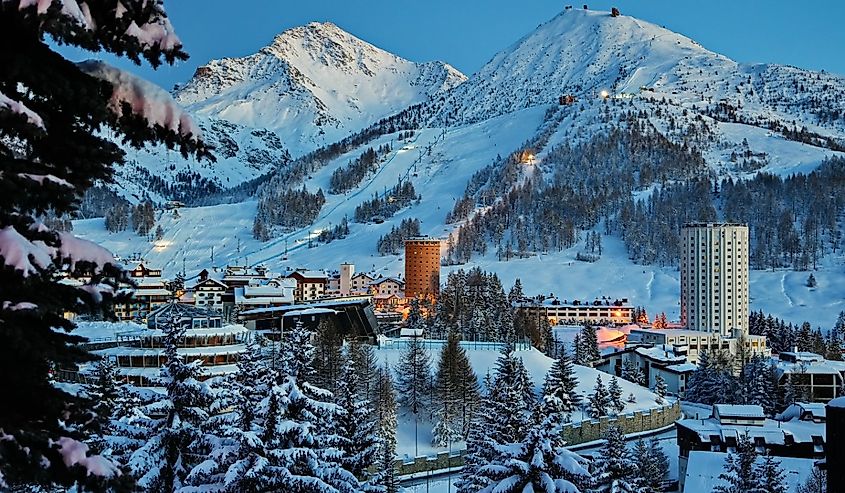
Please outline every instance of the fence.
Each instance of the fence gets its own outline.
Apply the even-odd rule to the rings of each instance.
[[[568,446],[576,445],[602,439],[604,434],[610,426],[616,425],[620,426],[626,435],[656,430],[670,425],[681,418],[681,404],[677,401],[672,404],[645,411],[639,411],[619,416],[610,416],[564,425],[562,433]],[[430,457],[416,457],[413,461],[397,460],[396,465],[399,476],[420,475],[426,473],[435,475],[448,469],[463,467],[465,450],[450,452],[442,452]]]
[[[459,344],[466,350],[487,350],[500,351],[507,347],[507,343],[492,341],[478,341],[462,340]],[[388,338],[382,340],[378,349],[395,349],[400,350],[406,348],[411,339],[396,339]],[[447,340],[435,339],[419,339],[424,349],[438,349],[447,344]],[[532,347],[529,341],[519,341],[510,345],[516,350],[528,350]]]

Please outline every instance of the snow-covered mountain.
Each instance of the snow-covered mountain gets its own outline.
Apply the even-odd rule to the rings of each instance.
[[[415,63],[387,52],[359,39],[330,23],[313,23],[288,30],[275,37],[272,43],[252,55],[211,61],[197,70],[193,78],[176,92],[176,100],[198,115],[215,117],[251,127],[271,129],[276,132],[288,148],[296,155],[339,140],[349,134],[415,104],[425,102],[463,82],[466,76],[447,64],[439,62]]]
[[[215,147],[216,163],[198,162],[161,147],[139,150],[127,148],[127,163],[117,169],[115,181],[108,187],[133,203],[148,197],[157,202],[175,199],[189,202],[202,199],[204,195],[228,189],[255,178],[289,162],[290,158],[334,142],[383,118],[442,94],[465,80],[465,76],[447,64],[438,62],[414,63],[380,49],[357,38],[330,23],[313,23],[278,34],[270,45],[247,57],[214,60],[199,68],[194,76],[174,94],[175,99],[188,110],[202,130],[204,139]]]
[[[450,117],[452,121],[473,122],[541,104],[557,104],[561,96],[571,95],[580,101],[594,101],[603,95],[618,98],[658,99],[663,104],[684,106],[688,111],[697,112],[723,104],[730,113],[753,120],[776,120],[782,123],[795,120],[816,132],[827,127],[839,134],[845,129],[845,77],[771,64],[742,64],[706,49],[693,40],[654,24],[624,15],[613,17],[609,12],[567,9],[498,54],[466,82],[452,91],[442,110],[441,118]]]
[[[447,215],[470,188],[476,192],[499,178],[506,188],[535,172],[549,180],[559,168],[561,155],[552,150],[575,143],[601,139],[610,128],[637,126],[643,132],[654,133],[704,162],[692,172],[704,177],[747,177],[762,171],[783,176],[813,171],[825,158],[845,151],[845,77],[791,67],[741,64],[707,50],[690,39],[644,21],[605,12],[566,10],[499,54],[467,81],[441,93],[463,79],[444,65],[423,86],[411,84],[424,70],[326,25],[314,24],[283,33],[269,46],[251,57],[213,62],[176,95],[209,122],[229,120],[246,134],[253,123],[275,128],[283,147],[306,149],[327,142],[419,101],[424,105],[404,122],[417,126],[408,138],[407,127],[387,125],[356,146],[346,146],[318,163],[307,163],[288,187],[329,190],[332,173],[357,158],[368,148],[391,148],[355,188],[340,194],[326,193],[325,202],[313,222],[306,227],[284,230],[265,243],[252,238],[257,201],[183,210],[178,218],[164,213],[158,219],[165,232],[164,242],[154,242],[130,232],[106,234],[100,220],[78,222],[75,231],[124,256],[140,254],[172,275],[185,263],[189,271],[236,262],[263,263],[272,269],[300,266],[330,268],[343,260],[391,275],[402,274],[403,257],[376,253],[376,240],[406,219],[419,219],[421,233],[455,240],[464,222],[447,222]],[[577,261],[585,246],[583,230],[574,246],[560,250],[539,248],[523,259],[500,262],[491,243],[488,253],[475,255],[468,264],[499,272],[505,284],[520,276],[528,291],[581,299],[596,296],[626,297],[654,312],[678,316],[678,268],[635,265],[618,235],[607,235],[600,259],[594,263]],[[751,281],[752,310],[763,309],[797,322],[807,319],[823,325],[845,306],[842,296],[825,296],[823,289],[845,294],[844,257],[839,253],[825,257],[816,276],[823,287],[808,293],[803,284],[806,272],[754,271]],[[382,223],[351,223],[349,236],[326,243],[314,241],[318,234],[354,217],[356,207],[396,185],[398,179],[410,181],[422,197]],[[510,176],[498,175],[506,157],[528,145],[536,152],[535,159]],[[638,177],[632,193],[636,198],[646,198],[660,185],[657,176],[647,185]],[[355,80],[384,81],[399,81],[392,91]],[[279,110],[279,101],[305,110],[296,116]],[[483,213],[491,204],[472,201],[473,214]],[[357,107],[337,95],[345,91],[357,95]],[[608,163],[584,161],[584,174]],[[626,156],[620,151],[611,164],[625,167]],[[344,38],[354,51],[336,46]],[[366,76],[361,63],[376,75]],[[507,194],[496,188],[493,198]]]

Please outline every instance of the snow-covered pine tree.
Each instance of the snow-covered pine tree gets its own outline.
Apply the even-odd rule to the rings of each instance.
[[[545,378],[542,390],[541,408],[545,417],[557,416],[553,420],[564,424],[570,421],[570,415],[581,405],[581,397],[576,391],[578,382],[571,359],[564,349],[562,350],[560,356],[554,361]]]
[[[348,355],[338,383],[335,399],[338,409],[334,419],[334,430],[339,439],[337,446],[341,450],[340,463],[343,468],[351,472],[361,481],[367,481],[371,480],[369,470],[377,463],[377,455],[380,444],[377,434],[377,424],[372,418],[373,413],[369,402],[358,393],[360,377],[351,355]]]
[[[207,464],[200,475],[198,471],[190,478],[213,492],[212,484],[222,491],[260,491],[265,485],[266,469],[269,465],[268,454],[261,439],[266,418],[267,397],[278,376],[277,372],[271,369],[263,352],[260,340],[254,337],[247,343],[246,350],[239,358],[238,369],[229,389],[230,395],[229,403],[234,411],[222,413],[217,417],[219,434],[215,449],[209,455],[209,459],[214,461],[213,467]]]
[[[636,443],[633,449],[633,456],[637,462],[640,488],[638,493],[658,493],[663,491],[663,481],[668,476],[669,470],[669,462],[667,457],[660,445],[658,439],[653,438],[647,443],[641,439]]]
[[[123,0],[119,5],[79,0],[70,8],[66,2],[10,0],[0,2],[0,126],[0,163],[3,198],[0,208],[0,315],[0,389],[8,405],[0,406],[0,427],[7,439],[0,441],[0,473],[4,489],[34,483],[68,486],[79,480],[83,485],[118,472],[100,457],[80,455],[84,433],[66,431],[59,422],[68,422],[67,412],[87,414],[91,405],[50,384],[51,368],[72,368],[91,357],[76,345],[81,339],[70,334],[75,324],[61,316],[67,312],[85,313],[90,311],[107,312],[120,283],[127,280],[108,251],[37,220],[49,211],[57,216],[74,214],[83,195],[96,181],[111,181],[114,165],[121,163],[125,153],[105,136],[112,135],[136,147],[157,141],[201,156],[208,154],[191,121],[162,89],[101,62],[72,63],[55,49],[62,44],[129,58],[138,63],[145,58],[153,67],[187,58],[160,1]],[[91,279],[81,286],[60,282],[67,275]]]
[[[559,430],[555,425],[542,419],[541,413],[536,413],[524,439],[517,443],[497,447],[498,456],[495,461],[479,468],[479,474],[484,480],[485,486],[480,493],[521,493],[525,492],[548,493],[579,493],[585,484],[589,484],[591,477],[587,467],[587,461],[574,452],[563,447],[557,436]]]
[[[655,402],[662,405],[666,402],[665,398],[667,391],[667,385],[664,378],[660,375],[655,376],[655,384],[654,388],[655,398]]]
[[[523,290],[522,284],[520,278],[516,278],[512,287],[509,292],[508,296],[508,300],[511,305],[515,304],[518,301],[525,297]]]
[[[616,413],[622,412],[625,408],[625,404],[622,398],[622,390],[615,375],[612,375],[610,381],[608,388],[608,394],[611,408]]]
[[[106,446],[105,437],[110,431],[111,418],[115,404],[121,394],[121,384],[118,380],[116,364],[110,358],[103,358],[96,362],[93,373],[94,381],[84,387],[86,398],[92,400],[91,415],[84,425],[85,429],[90,431],[91,437],[87,442],[95,453],[100,453]]]
[[[479,474],[480,469],[486,465],[491,463],[497,455],[496,444],[498,415],[493,413],[501,408],[491,397],[493,386],[493,379],[489,373],[485,377],[484,392],[477,410],[470,424],[467,440],[466,451],[464,455],[464,466],[459,480],[455,483],[458,493],[475,493],[489,484],[489,479]]]
[[[597,334],[595,328],[588,324],[585,324],[580,332],[580,342],[582,346],[582,360],[575,362],[582,365],[590,365],[597,360],[600,359],[600,354],[598,348]]]
[[[761,493],[787,493],[788,487],[785,478],[785,474],[783,470],[780,466],[780,462],[771,456],[767,455],[754,465],[754,476],[757,482],[758,490]]]
[[[314,365],[315,373],[313,383],[319,387],[334,392],[339,381],[344,364],[343,339],[335,324],[329,318],[323,318],[318,325],[314,337]]]
[[[755,475],[755,462],[757,458],[757,454],[754,445],[747,433],[739,436],[735,453],[729,453],[725,461],[724,472],[718,476],[725,484],[716,485],[714,491],[717,493],[741,493],[749,491],[755,491],[757,484],[757,479]]]
[[[266,451],[267,461],[257,464],[262,470],[260,476],[264,482],[262,491],[337,491],[341,493],[360,492],[361,485],[353,473],[342,466],[343,454],[339,448],[342,439],[334,432],[339,407],[330,401],[334,398],[331,393],[309,383],[308,379],[314,377],[313,362],[314,348],[310,341],[310,334],[299,322],[293,330],[287,333],[282,349],[282,372],[280,382],[271,388],[263,410],[264,424],[260,438]]]
[[[622,378],[636,384],[641,385],[645,385],[645,379],[643,371],[639,368],[630,360],[626,360],[623,364],[622,371]]]
[[[580,365],[585,365],[586,361],[583,342],[582,341],[580,333],[577,333],[574,338],[572,343],[574,359],[574,363]]]
[[[412,415],[416,423],[421,419],[426,419],[430,413],[431,377],[431,366],[428,354],[424,348],[422,337],[413,337],[407,341],[407,345],[400,358],[396,371],[396,380],[397,402],[402,413],[407,416]]]
[[[377,371],[377,399],[374,404],[379,442],[379,447],[377,461],[377,476],[372,482],[384,489],[385,493],[398,493],[399,485],[396,470],[396,459],[397,407],[393,382],[390,369],[385,366]]]
[[[482,473],[482,468],[488,464],[495,463],[501,456],[501,447],[524,441],[531,423],[531,414],[534,407],[533,387],[522,363],[521,359],[514,357],[509,347],[501,353],[496,363],[494,376],[487,376],[485,380],[485,394],[470,427],[465,458],[465,466],[460,479],[457,483],[458,491],[462,493],[477,492],[490,484],[490,478]]]
[[[638,491],[641,481],[639,467],[633,455],[626,445],[624,434],[619,426],[610,426],[604,436],[604,443],[593,465],[594,493],[634,493]]]
[[[369,401],[371,405],[375,405],[379,379],[379,371],[373,346],[369,344],[362,344],[354,338],[351,338],[348,344],[348,354],[354,363],[359,376],[359,386],[357,390],[360,397]]]
[[[433,441],[440,446],[446,446],[451,443],[465,439],[469,424],[469,419],[473,413],[478,400],[478,382],[464,350],[460,345],[459,336],[452,331],[441,351],[434,380],[434,413],[436,422],[433,432],[434,436]]]
[[[591,417],[596,418],[608,415],[608,409],[611,405],[608,393],[603,383],[600,375],[598,374],[593,393],[588,396],[589,410]]]
[[[211,403],[211,393],[207,385],[199,381],[201,370],[201,360],[187,362],[177,349],[187,329],[177,320],[173,319],[164,324],[166,365],[162,368],[162,382],[166,390],[166,398],[163,408],[165,415],[155,423],[155,434],[139,449],[132,453],[129,462],[129,467],[138,479],[138,486],[148,491],[159,492],[173,492],[185,485],[185,480],[197,461],[193,458],[205,438],[203,426],[209,417],[208,409]]]
[[[555,357],[555,351],[557,350],[557,346],[553,330],[547,317],[541,316],[538,321],[539,325],[538,329],[542,342],[542,352],[549,357]]]

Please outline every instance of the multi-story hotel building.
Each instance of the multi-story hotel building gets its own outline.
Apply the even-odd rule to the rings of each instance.
[[[440,276],[440,240],[427,237],[418,237],[405,240],[405,296],[409,299],[419,297],[432,297],[436,298],[439,294]]]
[[[735,331],[744,335],[748,335],[749,299],[749,241],[748,226],[743,224],[693,223],[683,226],[681,233],[681,324],[694,331],[716,333],[724,337],[736,337]]]

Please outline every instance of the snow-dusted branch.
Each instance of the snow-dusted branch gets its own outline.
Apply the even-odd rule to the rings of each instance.
[[[164,128],[175,132],[183,136],[189,136],[195,141],[200,139],[200,130],[193,120],[173,99],[168,93],[158,86],[132,74],[109,65],[101,61],[89,60],[78,64],[81,70],[89,75],[109,82],[114,88],[109,107],[117,115],[121,115],[123,103],[128,104],[134,114],[142,117],[148,121],[150,126],[159,125]]]
[[[0,91],[0,109],[4,109],[12,112],[13,113],[20,114],[26,116],[29,123],[44,130],[44,124],[42,119],[39,115],[22,103],[14,100],[8,97]]]

